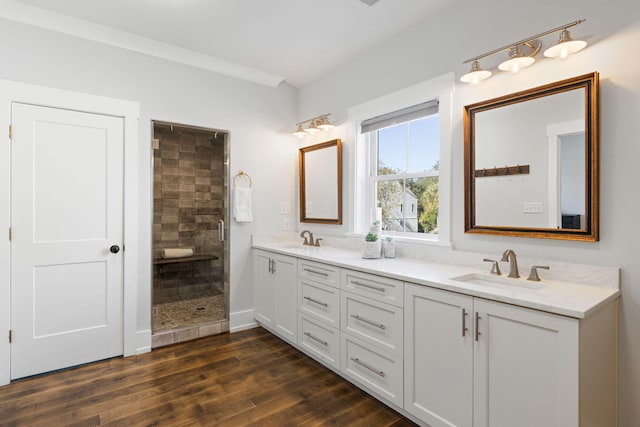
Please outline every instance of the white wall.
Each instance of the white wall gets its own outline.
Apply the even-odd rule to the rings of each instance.
[[[469,69],[462,63],[465,59],[506,44],[580,18],[586,18],[587,22],[573,29],[573,34],[587,39],[590,43],[587,49],[563,62],[538,58],[538,63],[516,75],[499,74],[475,87],[458,84],[454,96],[452,168],[452,242],[457,249],[498,254],[508,247],[527,257],[597,265],[620,266],[622,288],[619,355],[619,404],[620,426],[636,426],[640,419],[640,338],[640,269],[637,246],[640,241],[640,194],[634,174],[639,156],[640,112],[640,59],[631,55],[640,43],[640,2],[620,0],[606,2],[593,0],[541,1],[516,7],[508,0],[488,0],[484,2],[458,2],[432,20],[410,29],[307,86],[299,91],[299,118],[329,112],[344,122],[348,108],[453,70],[458,78]],[[600,242],[591,243],[464,234],[463,138],[462,113],[464,105],[598,70],[601,78],[600,131],[601,151],[600,208]],[[354,147],[346,125],[338,128],[334,137],[343,137],[346,151]],[[498,55],[481,64],[486,68],[494,67],[502,58]],[[552,37],[543,39],[547,46],[556,40]]]
[[[5,20],[0,20],[0,57],[5,58],[0,69],[0,78],[135,101],[140,102],[139,191],[139,229],[137,250],[140,258],[138,286],[138,331],[148,331],[150,327],[151,265],[151,199],[150,144],[152,119],[216,128],[230,132],[230,172],[232,176],[242,169],[253,178],[254,222],[240,225],[231,222],[230,310],[232,314],[251,309],[253,304],[250,254],[251,234],[279,231],[281,226],[279,207],[273,200],[293,197],[295,185],[296,141],[288,132],[295,120],[295,90],[285,84],[275,89],[152,57]],[[281,197],[273,198],[276,194],[287,194]]]

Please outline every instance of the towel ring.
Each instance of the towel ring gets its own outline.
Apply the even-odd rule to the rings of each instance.
[[[237,186],[237,179],[242,177],[246,177],[249,181],[249,185],[248,188],[251,188],[252,186],[252,180],[250,176],[242,171],[241,169],[239,172],[239,173],[234,176],[233,181],[233,185],[235,189]]]

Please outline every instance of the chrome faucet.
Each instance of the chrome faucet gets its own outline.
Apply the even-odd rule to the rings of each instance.
[[[539,269],[543,269],[548,270],[551,268],[548,266],[533,265],[531,268],[529,276],[527,280],[534,281],[539,281],[541,280],[539,276],[537,270]]]
[[[496,275],[501,275],[502,273],[499,266],[498,261],[492,259],[484,258],[483,261],[492,263],[492,267],[490,273]]]
[[[315,242],[314,241],[313,233],[311,231],[307,230],[303,230],[300,234],[300,237],[303,237],[304,239],[303,245],[305,245],[314,246]],[[308,238],[304,235],[307,234],[308,234]]]
[[[515,278],[519,278],[520,276],[518,270],[516,255],[514,251],[510,249],[506,249],[503,254],[501,261],[509,261],[509,272],[508,277]]]

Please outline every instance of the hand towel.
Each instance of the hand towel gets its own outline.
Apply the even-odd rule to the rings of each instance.
[[[193,256],[194,252],[192,248],[166,248],[161,250],[161,258],[166,259],[181,258]]]
[[[252,213],[251,187],[236,187],[234,190],[234,195],[233,214],[236,222],[253,222]]]

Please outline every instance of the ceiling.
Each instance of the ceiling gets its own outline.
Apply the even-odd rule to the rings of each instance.
[[[283,80],[296,87],[302,86],[345,63],[352,57],[372,49],[381,42],[424,20],[455,0],[381,0],[370,6],[358,0],[61,0],[0,0],[0,17],[14,20],[186,63],[241,78],[275,86]]]

